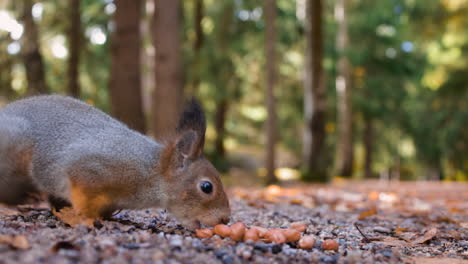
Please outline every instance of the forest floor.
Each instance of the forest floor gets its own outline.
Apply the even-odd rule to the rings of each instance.
[[[232,222],[243,221],[247,226],[254,225],[265,227],[287,227],[291,222],[302,221],[308,225],[306,232],[316,238],[315,247],[307,250],[299,249],[296,242],[279,245],[260,242],[253,243],[235,242],[228,238],[222,239],[217,236],[207,239],[197,239],[192,232],[184,229],[162,210],[121,211],[113,221],[96,222],[94,227],[81,226],[73,228],[59,221],[44,204],[25,206],[18,208],[0,207],[0,263],[154,263],[352,263],[468,263],[468,183],[412,182],[389,182],[368,181],[364,182],[336,182],[330,185],[292,185],[288,187],[271,186],[266,188],[229,188],[232,211]],[[326,239],[333,239],[340,245],[337,251],[323,250],[321,244]]]

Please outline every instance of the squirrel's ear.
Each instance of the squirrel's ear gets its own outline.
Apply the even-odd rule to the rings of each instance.
[[[187,131],[182,134],[178,140],[176,144],[177,153],[183,160],[190,159],[194,159],[200,155],[199,150],[197,146],[197,133],[194,131]]]
[[[177,128],[177,133],[179,137],[177,145],[178,150],[187,158],[194,159],[200,156],[203,152],[205,137],[206,125],[206,121],[203,109],[196,99],[192,98],[187,104],[182,114],[179,122]]]

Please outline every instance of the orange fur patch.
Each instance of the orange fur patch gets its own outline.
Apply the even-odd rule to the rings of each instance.
[[[72,183],[71,188],[71,201],[74,209],[85,216],[92,218],[96,218],[100,216],[100,213],[105,207],[110,205],[112,200],[110,198],[107,194],[103,193],[90,192],[90,190],[87,190],[81,186]]]
[[[103,216],[106,212],[113,204],[117,200],[124,199],[130,195],[135,192],[134,188],[130,186],[121,184],[117,184],[112,186],[108,186],[100,188],[90,188],[90,187],[77,184],[71,181],[71,202],[74,209],[80,214],[89,218],[97,218]]]
[[[170,175],[169,170],[174,161],[173,160],[176,149],[176,146],[174,141],[168,141],[165,145],[161,153],[161,155],[159,159],[158,164],[156,168],[161,175],[166,178],[166,180],[170,179]]]

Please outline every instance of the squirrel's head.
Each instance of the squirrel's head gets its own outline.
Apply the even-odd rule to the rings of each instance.
[[[165,203],[167,209],[174,216],[185,226],[192,229],[197,228],[202,224],[212,226],[221,223],[228,223],[230,216],[230,208],[228,198],[224,191],[218,172],[211,163],[203,154],[206,126],[206,122],[203,111],[201,107],[196,100],[192,99],[183,112],[176,130],[176,137],[165,145],[161,155],[160,170],[163,180],[163,187],[167,197]]]

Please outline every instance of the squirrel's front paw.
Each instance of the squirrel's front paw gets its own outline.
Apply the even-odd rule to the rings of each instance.
[[[92,227],[95,219],[90,218],[83,215],[78,212],[71,207],[66,207],[59,210],[61,211],[56,211],[54,208],[51,212],[63,222],[71,226],[71,227],[75,227],[79,225],[83,225],[85,226]]]

